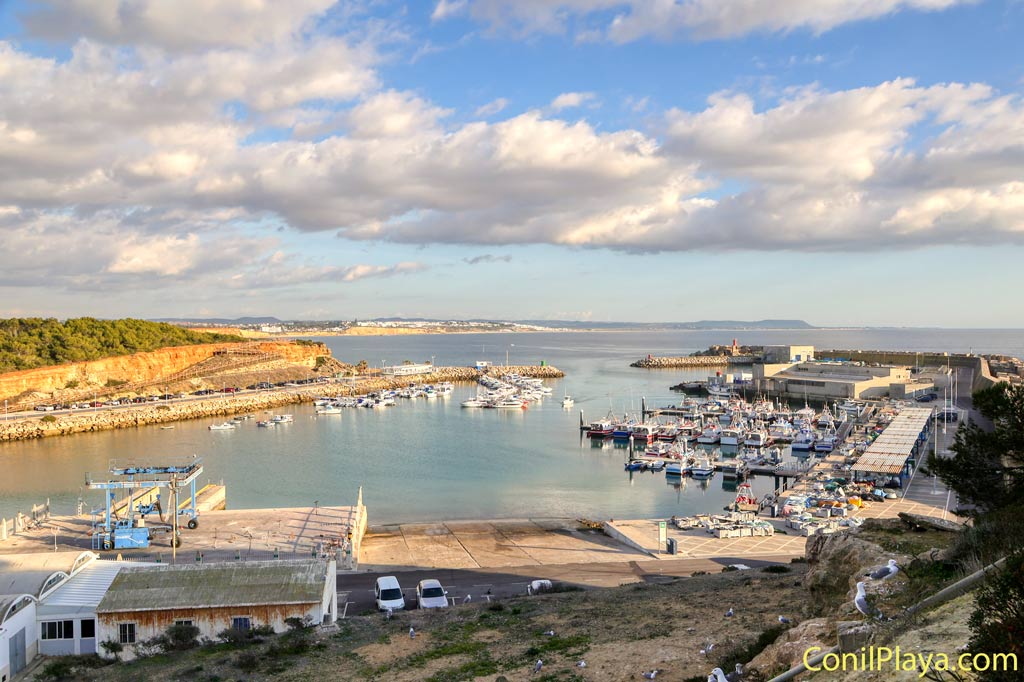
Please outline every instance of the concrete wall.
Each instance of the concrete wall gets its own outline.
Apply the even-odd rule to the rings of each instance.
[[[36,606],[35,601],[13,614],[0,625],[0,682],[6,682],[11,679],[10,642],[20,631],[24,630],[25,638],[26,665],[30,664],[38,653],[38,627],[36,623]]]

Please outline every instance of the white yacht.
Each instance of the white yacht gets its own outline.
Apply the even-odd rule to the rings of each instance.
[[[574,406],[574,400],[570,395],[565,395],[562,400],[562,408],[568,408]]]
[[[697,442],[701,444],[719,444],[721,437],[721,430],[717,422],[713,422],[706,427],[697,438]]]

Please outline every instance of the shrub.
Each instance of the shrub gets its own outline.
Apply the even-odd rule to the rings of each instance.
[[[74,680],[80,678],[82,670],[102,667],[110,663],[96,655],[81,655],[79,656],[61,656],[48,661],[40,672],[40,676],[44,679],[60,681],[65,680]]]
[[[101,648],[117,660],[119,660],[120,654],[124,650],[124,645],[117,641],[113,640],[106,640],[100,644]]]
[[[235,662],[236,667],[245,672],[254,672],[259,666],[259,658],[253,653],[249,652],[245,652],[236,657]]]
[[[976,654],[1013,654],[1018,662],[1024,660],[1024,639],[1021,635],[1024,630],[1024,551],[1019,551],[1008,557],[1002,571],[992,574],[978,591],[975,610],[969,621],[973,634],[969,644],[969,652]],[[979,679],[988,682],[1019,680],[1020,670],[990,670],[979,674]]]
[[[766,566],[761,569],[763,573],[781,574],[788,573],[792,570],[789,566],[776,564]]]
[[[43,422],[50,423],[56,422],[57,418],[53,415],[46,415],[41,418],[42,423]]]
[[[168,628],[164,636],[164,651],[182,651],[194,648],[198,645],[199,628],[194,625],[185,623],[176,623]]]
[[[69,380],[65,385],[65,389],[74,389],[78,387],[79,385],[79,381],[77,380]]]
[[[121,380],[112,378],[108,378],[105,384],[106,387],[113,388],[119,387],[129,383],[127,380]]]

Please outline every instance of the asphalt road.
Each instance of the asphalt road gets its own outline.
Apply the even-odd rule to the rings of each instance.
[[[471,602],[483,602],[527,594],[527,585],[534,579],[545,579],[589,589],[641,582],[655,583],[690,576],[696,571],[717,572],[729,564],[742,564],[753,569],[776,562],[771,560],[729,557],[712,559],[679,559],[556,565],[532,565],[485,569],[421,569],[397,572],[393,571],[358,573],[339,573],[337,580],[339,612],[343,617],[364,614],[375,610],[373,587],[376,578],[385,575],[395,575],[402,586],[408,610],[415,608],[415,587],[420,580],[431,578],[439,580],[454,605],[460,605],[468,595]]]

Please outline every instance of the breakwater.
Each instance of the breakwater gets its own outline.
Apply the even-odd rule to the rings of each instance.
[[[630,364],[631,367],[654,369],[714,367],[719,367],[731,365],[752,365],[756,359],[752,356],[665,356],[659,357],[649,356]]]
[[[228,395],[200,400],[160,403],[149,403],[115,409],[87,410],[71,413],[29,417],[0,422],[0,442],[42,438],[80,433],[168,423],[185,420],[223,416],[278,408],[286,405],[312,401],[318,397],[326,395],[355,395],[406,387],[411,383],[436,383],[446,381],[454,383],[475,382],[481,373],[473,367],[440,367],[430,374],[397,377],[381,376],[342,380],[338,383],[320,384],[282,390]],[[515,366],[491,369],[493,373],[510,373],[539,378],[558,378],[564,376],[563,372],[552,366]]]

